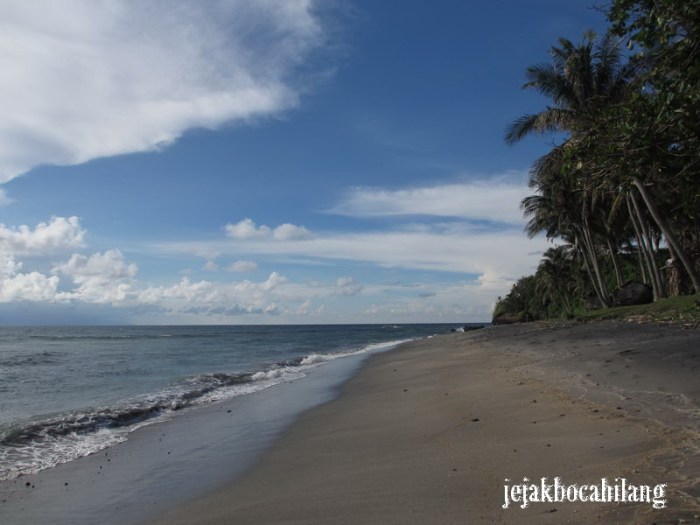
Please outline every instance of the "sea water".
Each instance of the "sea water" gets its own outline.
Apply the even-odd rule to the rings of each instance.
[[[24,474],[30,474],[95,453],[126,440],[135,429],[167,420],[181,411],[248,394],[283,383],[304,378],[310,369],[343,357],[389,349],[403,342],[447,332],[457,325],[406,325],[267,326],[53,327],[0,327],[0,480],[10,480]]]

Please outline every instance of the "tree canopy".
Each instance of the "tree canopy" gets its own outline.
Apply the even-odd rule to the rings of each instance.
[[[560,140],[547,154],[533,162],[529,177],[534,193],[522,201],[528,236],[544,234],[559,246],[548,250],[532,279],[518,281],[509,295],[498,303],[494,316],[521,313],[524,317],[541,318],[572,315],[576,308],[608,307],[613,303],[613,291],[629,279],[649,284],[654,298],[700,292],[700,118],[700,0],[615,0],[608,10],[609,32],[598,37],[588,31],[578,44],[562,38],[551,48],[551,62],[527,67],[525,89],[535,89],[551,101],[542,111],[517,118],[506,130],[505,141],[512,145],[530,135],[556,133]],[[525,289],[540,300],[527,300],[520,297]],[[510,296],[517,290],[519,299]]]

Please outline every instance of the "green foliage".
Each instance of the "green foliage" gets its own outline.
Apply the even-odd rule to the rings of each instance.
[[[527,276],[520,279],[514,284],[510,292],[503,298],[498,299],[494,312],[494,319],[508,317],[518,321],[525,321],[542,319],[544,310],[542,302],[538,297],[536,290],[537,283],[534,276]]]
[[[544,111],[516,119],[506,132],[506,142],[512,144],[531,134],[564,133],[564,140],[532,165],[530,185],[537,192],[522,202],[528,236],[541,234],[568,243],[566,248],[548,249],[535,275],[522,278],[497,306],[493,317],[549,318],[570,316],[594,298],[606,307],[610,292],[627,279],[652,283],[655,299],[700,290],[700,112],[700,0],[613,0],[608,12],[610,32],[598,40],[589,32],[578,45],[562,38],[552,49],[552,63],[527,68],[525,88],[536,89],[552,101]],[[618,38],[628,45],[627,59],[623,64]],[[672,268],[663,267],[672,256]]]
[[[695,295],[674,297],[662,299],[651,304],[621,307],[578,313],[577,318],[581,320],[625,319],[660,322],[684,322],[693,323],[696,327],[700,321],[700,295]]]

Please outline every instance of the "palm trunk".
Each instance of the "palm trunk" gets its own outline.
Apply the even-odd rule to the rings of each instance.
[[[667,241],[674,249],[690,278],[696,293],[700,293],[700,277],[693,264],[683,249],[680,243],[666,223],[656,206],[651,196],[638,177],[633,177],[633,182],[643,199],[652,217],[661,230]]]
[[[587,255],[583,245],[579,244],[577,239],[575,236],[575,246],[577,246],[583,259],[585,269],[587,273],[592,286],[597,297],[600,303],[603,308],[607,307],[607,303],[604,299],[591,270]]]
[[[584,212],[583,221],[583,229],[584,243],[587,247],[591,258],[591,264],[603,298],[603,305],[607,307],[609,305],[607,288],[604,283],[599,263],[590,231],[587,217]]]
[[[614,268],[618,288],[621,288],[623,284],[622,277],[616,253],[610,238],[606,240],[610,252],[611,258]]]
[[[641,278],[643,283],[648,285],[650,283],[644,264],[644,259],[643,254],[639,246],[640,245],[634,246],[631,241],[628,241],[628,246],[630,250],[630,253],[636,251],[636,254],[640,271]],[[637,242],[639,242],[639,238],[635,231]]]
[[[647,252],[643,244],[640,229],[635,212],[631,203],[631,197],[627,193],[626,200],[629,214],[633,227],[637,244],[637,252],[639,260],[640,268],[642,275],[642,279],[645,284],[651,284],[654,292],[654,297],[656,300],[658,293],[654,280],[652,276],[651,267]]]
[[[655,295],[655,300],[665,296],[664,291],[663,281],[660,274],[655,254],[653,248],[653,243],[648,224],[642,213],[636,197],[632,192],[630,197],[638,216],[639,223],[641,228],[643,242],[647,251],[650,264],[650,269],[652,273],[653,280],[656,284],[657,292]]]

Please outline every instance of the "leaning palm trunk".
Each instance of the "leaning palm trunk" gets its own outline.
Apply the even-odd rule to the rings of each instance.
[[[663,283],[661,278],[656,260],[656,256],[653,250],[653,246],[647,222],[642,213],[640,207],[634,194],[630,191],[630,200],[636,213],[639,229],[639,234],[647,261],[648,267],[652,279],[652,286],[654,294],[654,301],[663,297]]]
[[[607,308],[608,304],[600,289],[591,269],[585,247],[585,243],[579,244],[578,239],[575,235],[575,245],[579,250],[579,252],[583,260],[585,269],[595,293],[602,307]]]
[[[627,192],[626,197],[626,201],[630,219],[635,233],[635,237],[637,244],[637,251],[639,259],[640,267],[642,274],[642,279],[646,284],[651,284],[654,295],[654,299],[658,299],[658,294],[657,283],[653,276],[648,252],[642,240],[642,236],[641,229],[638,223],[638,219],[633,207],[631,196]]]
[[[657,224],[670,246],[672,246],[676,254],[679,258],[690,278],[696,293],[700,293],[700,278],[692,262],[688,257],[676,237],[668,226],[665,220],[660,213],[653,200],[646,188],[638,177],[633,177],[633,182],[643,199],[652,217]]]
[[[644,284],[650,284],[650,282],[647,271],[645,267],[645,263],[644,258],[642,251],[639,247],[640,239],[638,234],[635,230],[635,238],[638,244],[634,245],[630,240],[626,240],[630,253],[636,253],[637,261],[638,262],[641,279]],[[636,228],[636,224],[633,223],[635,228]],[[631,219],[631,223],[632,221],[635,219]]]
[[[584,212],[583,219],[583,226],[582,230],[584,243],[590,255],[591,263],[599,288],[603,306],[609,306],[608,296],[608,292],[602,277],[602,273],[600,267],[597,255],[590,231],[590,229],[587,217]]]
[[[610,253],[612,262],[614,267],[615,274],[618,287],[622,287],[623,284],[622,277],[617,257],[616,252],[614,246],[609,237],[606,240]]]

